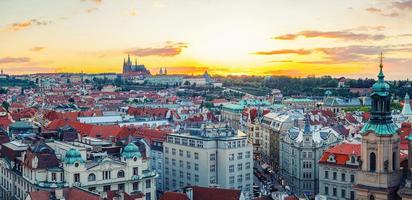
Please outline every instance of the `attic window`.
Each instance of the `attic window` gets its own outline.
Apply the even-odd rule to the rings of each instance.
[[[330,155],[328,158],[328,162],[336,162],[335,157],[334,155]]]
[[[351,163],[355,163],[356,159],[355,156],[351,156],[350,161]]]

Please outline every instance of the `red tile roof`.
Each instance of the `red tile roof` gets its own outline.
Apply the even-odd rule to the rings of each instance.
[[[401,125],[400,132],[401,132],[400,136],[401,142],[401,144],[408,144],[409,142],[406,138],[410,133],[411,135],[412,129],[412,127],[410,122],[403,122]]]
[[[166,108],[145,108],[137,107],[139,108],[129,107],[128,111],[126,112],[130,115],[144,117],[150,117],[161,118],[165,118],[167,113],[170,110]]]
[[[328,163],[328,159],[330,155],[334,155],[335,157],[336,163],[333,163],[333,164],[345,166],[347,161],[349,160],[351,155],[355,155],[356,157],[360,156],[361,146],[360,144],[342,143],[325,151],[319,161],[319,163]]]
[[[63,193],[65,198],[65,200],[80,200],[78,199],[87,200],[99,200],[101,199],[99,195],[97,194],[92,193],[78,188],[72,187],[73,188],[64,189]]]
[[[240,190],[230,189],[214,188],[210,188],[194,186],[190,186],[193,190],[193,199],[198,200],[209,200],[213,199],[226,200],[237,200],[240,198],[241,192]]]
[[[187,195],[183,193],[173,192],[166,192],[161,196],[160,200],[190,200]]]
[[[345,119],[350,123],[355,124],[359,123],[358,122],[355,118],[351,113],[346,113],[345,115]]]
[[[7,115],[6,116],[0,117],[0,127],[6,130],[7,130],[11,123],[13,123],[13,121],[11,117],[12,116]]]
[[[31,200],[48,200],[49,198],[49,192],[45,191],[33,191],[28,194],[30,196]]]

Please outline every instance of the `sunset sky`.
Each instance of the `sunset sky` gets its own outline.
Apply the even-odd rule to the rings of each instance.
[[[377,73],[378,60],[379,53],[383,50],[385,73],[388,79],[406,79],[412,77],[412,0],[347,0],[341,1],[317,0],[162,0],[0,0],[0,68],[9,74],[18,74],[44,72],[121,72],[123,60],[128,54],[139,63],[143,64],[155,74],[160,67],[168,67],[168,72],[175,73],[199,74],[207,70],[212,74],[233,75],[251,74],[256,75],[287,75],[299,77],[310,75],[325,75],[355,77],[375,77]]]

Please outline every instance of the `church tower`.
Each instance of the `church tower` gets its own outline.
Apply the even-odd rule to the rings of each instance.
[[[391,200],[398,199],[396,193],[401,182],[400,157],[400,138],[398,134],[398,127],[393,123],[391,115],[390,103],[391,97],[389,93],[390,85],[385,82],[383,72],[382,55],[381,53],[380,71],[378,75],[378,81],[372,87],[373,91],[371,95],[372,100],[371,115],[370,121],[366,123],[360,132],[362,136],[362,140],[360,164],[360,169],[357,173],[357,184],[353,186],[356,191],[356,200]]]

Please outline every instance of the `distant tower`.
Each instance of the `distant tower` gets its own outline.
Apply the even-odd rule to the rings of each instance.
[[[357,172],[357,184],[353,186],[356,193],[356,199],[361,200],[388,200],[397,199],[396,192],[400,185],[402,177],[402,173],[400,169],[400,143],[399,130],[397,126],[392,120],[390,105],[391,96],[389,92],[390,86],[384,79],[382,60],[382,55],[381,53],[380,71],[378,76],[378,80],[372,87],[373,91],[371,95],[372,101],[371,114],[370,121],[364,125],[360,132],[362,139],[360,163],[360,168]]]
[[[125,58],[124,57],[123,69],[123,73],[127,73],[126,65],[127,67],[126,62]]]
[[[130,66],[132,65],[130,57],[130,54],[128,54],[128,58],[127,65]]]
[[[1,74],[3,74],[3,69],[1,69]]]
[[[163,68],[160,68],[159,75],[163,75]]]
[[[167,68],[164,68],[164,75],[167,75]]]

